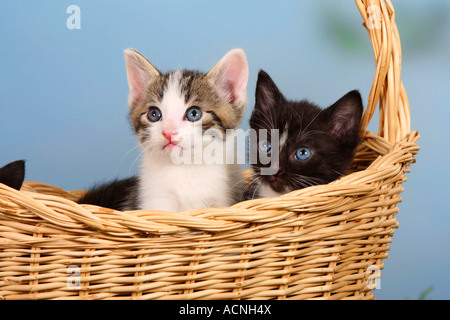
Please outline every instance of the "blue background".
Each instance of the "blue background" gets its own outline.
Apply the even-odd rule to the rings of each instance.
[[[248,117],[253,105],[257,72],[264,67],[288,98],[308,98],[326,107],[352,89],[359,89],[364,97],[368,96],[375,70],[372,48],[360,15],[353,1],[245,1],[230,0],[226,1],[24,1],[2,0],[0,7],[0,165],[19,159],[27,159],[27,179],[44,182],[70,190],[86,188],[95,182],[137,173],[139,152],[127,118],[128,113],[127,100],[128,91],[122,50],[132,47],[140,51],[160,70],[166,71],[182,67],[207,71],[230,49],[240,47],[246,51],[250,66],[249,93],[249,106],[243,128],[247,127]],[[418,299],[425,289],[431,288],[428,299],[450,299],[450,248],[448,227],[450,218],[447,200],[449,185],[449,136],[448,132],[449,114],[450,3],[446,1],[399,0],[394,2],[403,51],[403,80],[411,104],[412,129],[420,132],[420,152],[408,178],[397,218],[400,223],[382,273],[381,288],[373,292],[378,299]],[[66,27],[67,7],[73,3],[81,7],[81,30],[71,30]],[[377,132],[377,118],[369,128]]]

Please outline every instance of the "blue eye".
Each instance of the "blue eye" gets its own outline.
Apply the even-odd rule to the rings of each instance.
[[[194,122],[200,120],[200,119],[202,116],[202,111],[197,107],[192,107],[188,109],[186,113],[186,119],[189,121]]]
[[[268,141],[260,141],[258,145],[259,146],[259,150],[264,153],[270,153],[271,149],[271,143]]]
[[[298,149],[295,154],[296,159],[302,161],[308,160],[311,156],[311,150],[305,147],[302,147]]]
[[[152,122],[156,122],[160,120],[162,118],[162,114],[159,108],[155,107],[151,107],[147,115],[148,119]]]

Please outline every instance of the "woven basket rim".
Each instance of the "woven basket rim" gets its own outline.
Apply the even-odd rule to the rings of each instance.
[[[150,235],[165,235],[190,232],[194,231],[219,232],[242,229],[253,223],[261,223],[281,221],[297,213],[307,213],[313,211],[320,211],[320,201],[324,199],[369,195],[377,191],[376,179],[381,181],[387,177],[394,176],[400,172],[402,164],[414,162],[414,156],[419,150],[417,143],[419,136],[414,130],[405,140],[394,144],[374,161],[368,169],[351,173],[337,180],[326,185],[319,185],[297,190],[275,198],[262,198],[243,201],[226,208],[206,208],[176,212],[171,212],[148,210],[121,211],[90,205],[78,204],[72,201],[82,194],[82,190],[67,191],[42,182],[26,181],[21,192],[5,186],[0,187],[10,192],[9,197],[28,207],[39,207],[38,201],[46,201],[63,204],[71,208],[71,215],[63,217],[55,212],[48,213],[48,216],[41,214],[41,218],[50,223],[57,224],[59,217],[66,222],[58,222],[67,229],[72,225],[78,228],[82,226],[97,230],[111,232],[110,227],[117,234],[123,233],[125,237],[131,232],[144,232],[143,237]],[[373,140],[382,141],[384,146],[388,146],[390,142],[368,131],[364,140]],[[96,214],[109,213],[103,219]],[[338,214],[341,209],[338,205],[335,210]],[[310,200],[315,197],[315,203]],[[292,212],[293,206],[297,208]],[[324,205],[330,206],[329,202]]]

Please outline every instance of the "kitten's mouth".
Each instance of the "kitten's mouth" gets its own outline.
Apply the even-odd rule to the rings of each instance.
[[[181,148],[178,144],[171,142],[166,143],[163,147],[163,150],[165,150],[169,152],[170,152],[176,147]]]

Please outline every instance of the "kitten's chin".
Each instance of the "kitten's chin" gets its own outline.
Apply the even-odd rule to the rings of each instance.
[[[162,156],[161,158],[170,163],[178,165],[181,164],[186,163],[186,158],[184,154],[184,149],[179,145],[171,143],[169,143],[162,147]]]
[[[271,184],[262,183],[259,188],[259,196],[264,198],[277,197],[283,194],[283,192],[277,192],[269,185]]]
[[[281,194],[286,193],[288,188],[287,188],[285,180],[280,177],[280,176],[277,175],[267,176],[267,185],[275,192],[279,194]]]

